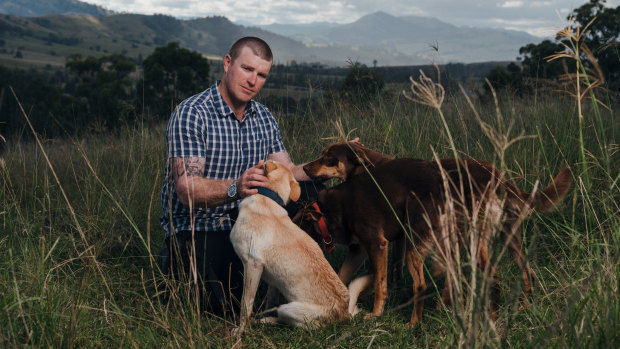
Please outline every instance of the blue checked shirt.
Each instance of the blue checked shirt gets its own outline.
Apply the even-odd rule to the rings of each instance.
[[[164,181],[161,193],[162,214],[160,222],[168,238],[169,234],[192,229],[192,218],[194,218],[194,231],[214,231],[229,230],[233,227],[229,217],[230,210],[238,206],[238,201],[220,206],[204,208],[194,208],[192,212],[178,200],[171,171],[171,157],[199,157],[207,159],[203,177],[222,180],[238,178],[244,171],[258,163],[260,159],[265,160],[269,154],[285,151],[276,120],[265,106],[253,100],[248,103],[241,123],[232,110],[224,101],[215,84],[208,89],[181,102],[172,114],[166,129],[166,135],[168,150]]]

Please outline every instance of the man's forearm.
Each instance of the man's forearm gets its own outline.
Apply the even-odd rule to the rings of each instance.
[[[181,202],[187,207],[213,207],[222,205],[237,200],[228,197],[227,190],[234,180],[214,180],[205,178],[193,177],[185,177],[185,176],[178,179],[179,181],[176,187],[177,189],[177,194]]]
[[[205,162],[203,158],[190,157],[186,158],[171,158],[172,173],[175,184],[175,189],[180,202],[187,207],[210,207],[222,205],[233,201],[234,199],[228,197],[227,190],[233,180],[216,180],[203,178]]]
[[[312,179],[307,175],[303,169],[304,164],[299,164],[301,165],[296,165],[291,168],[291,170],[294,176],[297,181],[308,181]]]
[[[290,158],[287,152],[281,152],[279,153],[273,153],[268,156],[268,159],[278,161],[286,166],[292,171],[293,175],[297,181],[306,181],[311,180],[304,171],[302,167],[306,164],[295,165]]]

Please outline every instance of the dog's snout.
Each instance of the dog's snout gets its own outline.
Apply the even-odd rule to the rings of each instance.
[[[304,173],[305,172],[308,176],[312,177],[313,176],[312,169],[312,163],[309,163],[303,166]]]

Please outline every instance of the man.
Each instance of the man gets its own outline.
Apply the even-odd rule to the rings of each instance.
[[[160,222],[166,233],[166,243],[170,252],[170,267],[174,276],[180,278],[184,275],[189,280],[199,280],[198,295],[209,311],[219,315],[230,309],[228,305],[236,303],[232,298],[241,299],[243,285],[243,265],[235,253],[229,238],[239,200],[258,192],[257,188],[268,182],[261,165],[267,158],[283,163],[292,170],[296,179],[300,181],[311,180],[304,172],[301,165],[294,165],[284,147],[277,123],[267,108],[253,99],[264,85],[273,61],[271,49],[263,40],[255,37],[244,37],[235,42],[223,62],[224,72],[222,78],[208,89],[181,102],[171,116],[166,131],[168,158],[161,195],[162,215]]]

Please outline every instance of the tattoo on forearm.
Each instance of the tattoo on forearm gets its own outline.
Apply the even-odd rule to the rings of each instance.
[[[184,176],[191,177],[201,177],[204,173],[204,159],[196,158],[175,158],[173,162],[173,169],[172,167],[174,177],[177,178]]]

